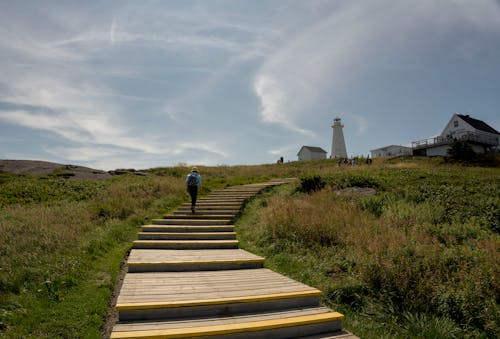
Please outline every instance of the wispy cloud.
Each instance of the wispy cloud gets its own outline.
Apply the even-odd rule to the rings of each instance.
[[[373,2],[355,1],[332,6],[328,2],[317,4],[328,14],[298,30],[294,29],[297,33],[293,38],[276,47],[259,69],[253,80],[253,88],[261,104],[261,117],[264,122],[276,123],[294,131],[302,133],[306,131],[307,122],[318,113],[313,110],[317,102],[325,102],[330,106],[335,104],[340,99],[339,94],[356,86],[356,82],[364,72],[384,69],[413,67],[419,59],[439,44],[440,39],[465,26],[484,31],[500,32],[500,4],[493,0],[471,2],[463,1],[422,1],[411,3],[405,2],[383,1]],[[359,133],[366,129],[367,119],[360,116],[353,116],[359,124]],[[463,50],[458,39],[459,45],[450,46],[458,53]]]
[[[133,160],[136,166],[178,162],[215,164],[229,162],[258,162],[260,158],[274,160],[276,156],[295,155],[299,144],[329,142],[329,120],[338,114],[359,140],[367,135],[366,131],[376,125],[367,97],[392,79],[385,74],[396,69],[405,75],[430,73],[452,60],[470,60],[471,65],[481,64],[481,58],[496,47],[487,39],[500,33],[500,4],[493,0],[462,1],[456,0],[406,2],[382,0],[376,2],[348,1],[236,2],[228,1],[204,2],[122,1],[110,4],[90,0],[83,3],[49,4],[14,2],[0,6],[0,132],[8,130],[12,124],[35,140],[57,140],[53,145],[44,145],[46,154],[107,168],[106,161],[113,166]],[[366,100],[366,105],[355,105]]]
[[[91,162],[99,160],[105,160],[106,158],[116,156],[122,153],[123,156],[126,152],[123,150],[118,150],[115,148],[96,145],[93,146],[89,145],[90,146],[70,147],[44,147],[45,151],[53,156],[62,158],[67,159],[74,162]]]

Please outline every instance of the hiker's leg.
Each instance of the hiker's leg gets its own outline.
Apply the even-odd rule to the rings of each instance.
[[[189,193],[191,197],[191,209],[193,213],[195,208],[197,197],[197,191],[198,187],[196,186],[192,186],[190,187],[189,188]]]
[[[198,188],[199,187],[195,186],[193,188],[192,204],[194,207],[196,204],[197,198]]]

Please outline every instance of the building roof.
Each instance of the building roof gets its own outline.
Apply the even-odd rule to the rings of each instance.
[[[327,153],[326,151],[319,147],[309,146],[302,146],[302,147],[299,151],[299,153],[305,148],[312,152],[319,153]]]
[[[457,114],[458,118],[459,117],[470,125],[475,129],[490,133],[496,134],[500,134],[500,133],[490,126],[481,120],[475,119],[469,116],[470,115],[465,115]]]

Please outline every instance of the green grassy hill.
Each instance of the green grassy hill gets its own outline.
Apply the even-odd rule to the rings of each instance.
[[[335,161],[326,160],[290,163],[279,165],[198,167],[204,179],[202,194],[219,187],[263,181],[276,177],[298,177],[297,182],[277,189],[250,204],[244,217],[237,223],[239,238],[243,247],[268,257],[268,266],[325,291],[324,302],[346,314],[346,328],[363,338],[396,337],[500,337],[498,304],[500,269],[500,169],[447,164],[438,159],[399,158],[375,161],[371,166],[338,167]],[[146,169],[147,176],[127,174],[103,181],[69,180],[56,175],[15,175],[0,172],[0,336],[41,338],[70,337],[98,338],[102,335],[110,301],[122,260],[128,251],[140,225],[173,209],[188,198],[184,188],[184,178],[189,169],[181,167]]]

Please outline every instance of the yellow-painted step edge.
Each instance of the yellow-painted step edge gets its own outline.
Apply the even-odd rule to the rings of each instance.
[[[245,323],[229,324],[222,325],[204,326],[189,328],[182,328],[158,330],[152,330],[113,332],[110,338],[114,339],[147,338],[151,339],[160,338],[188,338],[204,336],[226,335],[234,333],[253,332],[296,326],[309,325],[332,321],[340,321],[344,320],[344,316],[336,311],[322,314],[287,318],[259,321]]]
[[[138,235],[160,236],[168,235],[169,236],[187,236],[185,235],[194,236],[221,236],[236,235],[236,232],[188,232],[190,233],[182,232],[138,232]]]
[[[198,300],[164,302],[131,303],[120,303],[115,306],[117,311],[137,310],[156,309],[180,307],[187,307],[202,306],[226,304],[237,303],[245,303],[258,302],[273,301],[285,299],[305,297],[316,297],[321,295],[321,291],[316,289],[312,289],[307,291],[292,292],[273,294],[253,296],[248,296],[225,298]]]
[[[174,219],[152,219],[152,222],[162,222],[166,221],[171,222],[175,221],[184,222],[188,221],[203,222],[231,222],[232,218],[211,219],[199,219],[195,218],[191,219],[173,218]]]
[[[264,263],[265,259],[261,258],[262,259],[252,259],[230,260],[224,260],[226,259],[221,260],[205,261],[180,261],[158,262],[146,262],[128,263],[129,266],[145,266],[166,265],[172,265],[172,266],[181,264],[200,265],[220,264],[227,263],[237,263],[235,264],[242,263],[240,264],[249,263]]]
[[[182,225],[184,224],[176,225],[167,225],[169,224],[161,225],[150,224],[146,225],[142,225],[141,227],[146,229],[153,228],[165,229],[174,228],[188,228],[186,229],[195,228],[207,229],[218,228],[234,228],[234,225],[230,224],[220,225]]]
[[[186,244],[190,243],[197,244],[221,244],[223,243],[238,244],[238,240],[136,240],[132,242],[134,243],[132,244],[156,244],[154,243],[161,244],[175,244],[173,243]]]

